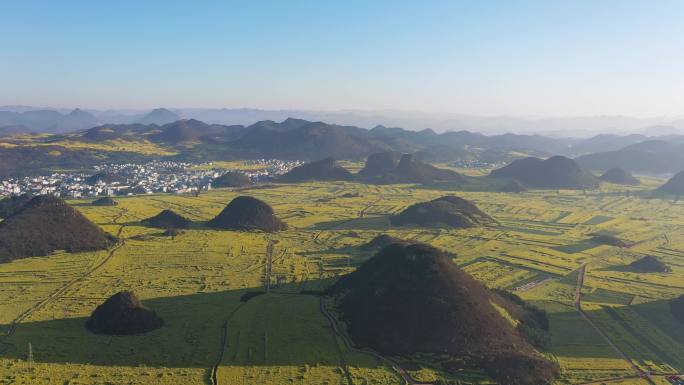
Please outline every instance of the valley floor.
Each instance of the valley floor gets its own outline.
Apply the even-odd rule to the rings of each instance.
[[[404,373],[401,364],[349,347],[327,315],[329,305],[314,293],[326,287],[336,276],[352,271],[370,256],[357,247],[381,233],[428,243],[456,254],[455,263],[488,286],[510,290],[550,312],[552,340],[551,357],[559,362],[564,377],[558,383],[668,384],[665,375],[684,372],[684,327],[672,318],[666,301],[684,293],[684,202],[651,198],[615,188],[593,191],[535,191],[519,194],[455,191],[402,185],[380,186],[334,182],[287,185],[241,191],[215,190],[196,197],[176,195],[151,195],[120,198],[116,207],[95,207],[82,200],[70,203],[111,234],[119,234],[123,242],[110,251],[74,254],[63,253],[0,264],[0,384],[404,384],[405,378],[428,383],[442,375],[426,366]],[[496,226],[463,230],[389,227],[388,216],[412,204],[452,193],[473,201],[500,223]],[[165,320],[165,327],[142,336],[114,337],[91,334],[82,326],[93,309],[105,299],[120,290],[132,290]],[[275,234],[209,230],[203,225],[237,195],[252,195],[270,204],[291,229]],[[143,227],[139,221],[164,209],[171,209],[195,221],[193,227],[173,239],[162,235],[162,230]],[[644,255],[655,255],[671,267],[672,273],[638,273],[625,266]],[[264,290],[267,243],[274,241],[270,292],[242,302],[244,293]],[[596,232],[612,233],[635,244],[624,249],[596,244],[588,239]],[[468,372],[461,379],[486,383],[477,372]],[[638,378],[641,373],[652,373],[651,378]],[[360,193],[355,197],[341,197],[346,193]]]

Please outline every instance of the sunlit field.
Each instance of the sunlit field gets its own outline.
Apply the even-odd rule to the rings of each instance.
[[[509,290],[547,310],[551,322],[552,346],[549,353],[563,368],[559,384],[591,383],[646,384],[634,368],[653,373],[652,383],[667,384],[663,375],[684,372],[684,327],[671,317],[666,301],[684,292],[684,201],[651,198],[647,190],[660,183],[649,179],[645,186],[628,188],[606,185],[599,191],[536,191],[514,194],[407,185],[379,186],[339,182],[284,185],[238,191],[213,190],[197,196],[152,195],[117,198],[118,206],[96,207],[83,200],[69,202],[94,222],[121,239],[119,245],[106,252],[72,254],[63,253],[0,264],[0,384],[403,384],[406,380],[390,360],[347,346],[343,329],[338,334],[326,314],[336,314],[319,294],[338,276],[352,271],[371,256],[357,247],[380,234],[429,243],[455,254],[454,263],[490,287]],[[455,194],[472,201],[498,221],[497,226],[469,229],[390,227],[388,216],[414,203],[448,194]],[[144,335],[119,337],[90,334],[83,323],[97,305],[120,290],[132,290],[166,321],[164,327]],[[237,195],[251,195],[268,202],[291,228],[278,234],[211,230],[204,225]],[[139,222],[168,208],[194,221],[192,227],[173,239]],[[638,273],[626,265],[645,255],[655,255],[672,268],[671,273]],[[429,356],[414,360],[421,363],[407,371],[417,381],[431,382],[446,375],[431,367]],[[275,239],[270,292],[241,302],[243,294],[263,290],[267,243]],[[613,234],[633,245],[625,249],[592,242],[594,233]],[[447,378],[479,383],[489,383],[479,372],[467,372]],[[575,302],[579,274],[584,276],[579,313]],[[359,193],[353,197],[341,197],[346,193]]]

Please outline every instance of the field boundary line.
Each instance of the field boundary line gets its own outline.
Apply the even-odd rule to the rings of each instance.
[[[4,335],[0,337],[0,343],[5,344],[5,349],[0,349],[0,353],[4,353],[6,351],[7,347],[5,340],[13,335],[21,322],[25,320],[33,314],[55,300],[79,282],[88,277],[98,270],[112,259],[116,251],[125,245],[125,239],[121,239],[109,252],[105,258],[99,263],[79,276],[73,279],[53,292],[44,299],[28,309],[13,320],[8,330]],[[123,208],[121,211],[113,221],[116,224],[128,210]],[[121,224],[116,236],[119,238],[126,224]]]

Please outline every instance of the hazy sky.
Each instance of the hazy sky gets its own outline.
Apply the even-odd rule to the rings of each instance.
[[[189,107],[250,107],[272,109],[400,109],[490,115],[584,115],[607,114],[646,115],[684,115],[684,0],[462,1],[301,1],[285,0],[263,1],[64,1],[0,0],[0,103],[68,107],[110,108]]]

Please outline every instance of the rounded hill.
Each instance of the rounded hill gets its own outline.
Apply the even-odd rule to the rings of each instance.
[[[6,262],[20,258],[48,255],[57,250],[65,250],[69,252],[81,252],[105,249],[115,241],[113,237],[105,232],[72,207],[67,204],[62,199],[50,196],[36,196],[19,210],[0,223],[0,262]]]
[[[392,151],[388,151],[369,155],[363,169],[359,171],[358,175],[362,178],[367,178],[378,177],[391,172],[396,168],[401,158],[401,153]]]
[[[286,224],[276,217],[273,209],[266,203],[256,198],[248,196],[238,196],[231,201],[217,216],[208,222],[208,225],[215,228],[235,230],[260,230],[266,232],[272,232],[284,230],[288,227]]]
[[[165,209],[158,214],[152,217],[146,219],[141,222],[148,226],[165,229],[184,229],[188,227],[191,223],[191,221],[184,217],[178,214],[171,210]]]
[[[557,365],[540,357],[532,346],[503,314],[492,305],[493,297],[486,287],[461,270],[442,252],[428,245],[395,243],[384,248],[354,272],[344,276],[331,288],[351,337],[357,345],[372,348],[384,354],[395,355],[410,355],[416,353],[444,354],[474,362],[500,383],[533,385],[546,383],[559,374]]]
[[[445,196],[431,201],[418,203],[410,206],[398,214],[391,216],[390,221],[393,225],[397,225],[401,226],[406,225],[431,226],[444,225],[457,228],[467,228],[492,224],[496,221],[485,213],[480,210],[474,203],[459,197],[453,196]]]
[[[632,174],[621,168],[611,168],[601,175],[600,179],[603,181],[615,184],[624,185],[639,185],[640,183],[639,179],[635,178]]]
[[[212,181],[212,187],[220,188],[229,187],[242,187],[249,186],[254,184],[250,178],[245,174],[241,172],[235,171],[229,171],[222,175]]]
[[[403,154],[395,168],[388,172],[374,175],[368,173],[366,179],[370,182],[382,184],[417,183],[452,182],[456,182],[461,183],[465,181],[465,177],[457,172],[451,170],[438,168],[430,164],[419,161],[413,154]],[[385,157],[391,156],[389,155],[382,155]],[[364,177],[364,175],[359,176]]]
[[[315,181],[320,180],[324,181],[337,180],[352,180],[353,176],[348,170],[336,164],[335,160],[330,157],[324,159],[304,164],[294,168],[288,172],[280,176],[277,180],[284,182],[296,182]]]
[[[516,160],[506,166],[491,172],[490,176],[496,178],[511,178],[516,179],[525,185],[533,188],[548,189],[593,189],[599,187],[600,180],[590,173],[581,168],[574,160],[561,156],[555,156],[544,160],[533,157],[524,158]]]
[[[115,206],[119,204],[115,201],[115,200],[110,197],[103,197],[95,200],[91,203],[91,205],[96,206]]]
[[[677,195],[684,195],[684,171],[683,171],[676,174],[665,183],[656,190],[657,192],[666,194]]]
[[[124,291],[113,295],[95,309],[87,321],[85,326],[92,332],[98,334],[121,335],[132,335],[145,333],[160,328],[164,323],[162,319],[153,311],[144,306],[134,293],[130,291]]]

